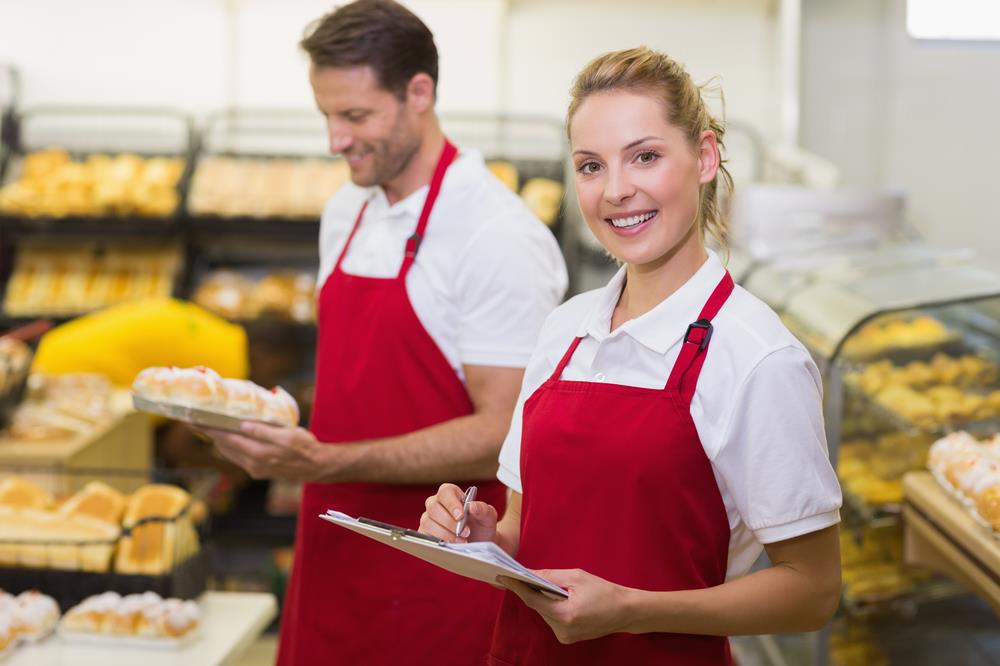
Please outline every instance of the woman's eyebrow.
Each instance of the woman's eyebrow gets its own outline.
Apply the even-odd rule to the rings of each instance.
[[[631,142],[622,148],[622,152],[628,150],[649,140],[664,140],[660,137],[649,135]],[[573,151],[572,155],[588,155],[597,156],[598,154],[592,151],[580,149],[580,150]]]

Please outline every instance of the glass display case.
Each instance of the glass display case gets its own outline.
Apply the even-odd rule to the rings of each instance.
[[[822,260],[787,259],[761,268],[747,280],[747,287],[774,307],[790,329],[811,351],[824,377],[824,409],[829,447],[844,494],[841,541],[844,585],[841,613],[819,651],[819,663],[907,663],[908,641],[895,641],[903,629],[934,615],[935,604],[957,604],[955,612],[988,612],[950,580],[934,575],[930,570],[908,564],[904,557],[904,473],[926,469],[929,447],[950,432],[963,429],[982,439],[997,433],[1000,417],[1000,274],[975,264],[969,251],[939,251],[923,244],[908,242],[831,253]],[[955,630],[955,650],[965,650],[960,630]],[[864,654],[862,661],[851,661],[850,655]],[[990,634],[1000,641],[995,622]]]

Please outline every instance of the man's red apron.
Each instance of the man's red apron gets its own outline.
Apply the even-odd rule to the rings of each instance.
[[[722,497],[690,414],[690,404],[711,336],[711,321],[734,288],[727,273],[707,302],[697,322],[689,327],[679,357],[663,390],[560,379],[581,338],[575,338],[550,378],[525,402],[520,466],[523,491],[519,561],[531,568],[559,569],[578,568],[624,586],[655,591],[707,588],[725,582],[730,531]],[[498,616],[489,663],[499,665],[669,664],[673,666],[716,666],[731,663],[727,638],[663,633],[636,635],[622,633],[562,646],[540,616],[508,591]]]
[[[323,664],[480,664],[489,648],[490,635],[501,595],[497,589],[455,575],[318,519],[328,508],[416,529],[427,497],[437,492],[437,485],[349,484],[306,484],[299,515],[293,568],[284,606],[278,663],[285,666]],[[412,265],[447,168],[455,157],[456,149],[446,142],[414,234],[407,243],[405,258],[395,279],[347,275],[341,265],[366,210],[363,206],[334,269],[320,291],[316,387],[311,429],[319,441],[335,445],[400,435],[473,413],[473,406],[461,380],[417,318],[406,292],[406,274]],[[505,503],[505,488],[495,480],[478,482],[481,498],[499,507]]]

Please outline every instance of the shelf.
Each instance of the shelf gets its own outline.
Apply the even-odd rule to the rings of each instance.
[[[179,218],[175,216],[166,218],[110,217],[87,217],[69,216],[61,218],[37,217],[30,218],[5,215],[0,217],[0,229],[20,238],[31,235],[47,236],[99,238],[131,238],[135,237],[158,240],[179,238],[181,234]]]
[[[907,563],[924,566],[951,577],[982,598],[1000,615],[1000,543],[991,532],[976,522],[973,517],[940,486],[928,472],[911,472],[904,476],[904,558]]]
[[[298,219],[284,218],[227,217],[209,216],[191,216],[189,220],[189,230],[198,239],[213,238],[250,237],[257,238],[264,236],[269,241],[279,240],[308,242],[314,245],[318,243],[320,224],[319,218]]]

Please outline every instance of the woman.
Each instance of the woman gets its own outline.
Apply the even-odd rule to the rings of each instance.
[[[503,520],[488,503],[473,502],[459,540],[491,540],[545,577],[569,590],[569,599],[556,600],[510,578],[500,581],[508,590],[497,621],[489,661],[495,664],[669,663],[676,665],[729,664],[728,635],[816,630],[830,620],[839,599],[839,487],[827,457],[821,410],[821,380],[809,355],[769,308],[734,283],[716,255],[705,247],[706,234],[724,243],[726,227],[718,202],[720,182],[731,183],[719,157],[723,134],[685,70],[665,55],[641,48],[602,55],[577,76],[567,123],[580,205],[590,230],[623,267],[606,287],[571,299],[549,316],[529,365],[511,429],[501,452],[499,478],[512,490]],[[420,530],[452,541],[462,511],[462,489],[447,483],[427,503]],[[763,548],[773,565],[746,576]]]

